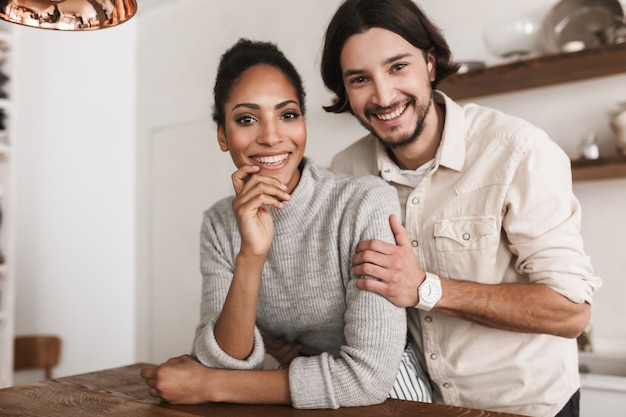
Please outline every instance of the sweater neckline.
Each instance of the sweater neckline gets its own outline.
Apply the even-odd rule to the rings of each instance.
[[[274,229],[276,234],[301,232],[301,226],[307,223],[317,210],[315,206],[323,199],[322,193],[327,192],[328,188],[323,185],[328,179],[318,167],[307,158],[303,158],[301,175],[298,183],[291,195],[291,200],[283,202],[283,209],[269,208],[274,222]]]

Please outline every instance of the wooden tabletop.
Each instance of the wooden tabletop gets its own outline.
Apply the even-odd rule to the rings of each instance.
[[[257,406],[222,404],[208,404],[188,406],[172,405],[159,401],[148,394],[147,387],[139,375],[139,370],[149,364],[137,364],[129,366],[73,376],[33,384],[0,389],[0,416],[45,417],[70,416],[161,417],[171,416],[182,417],[200,416],[255,417],[263,416],[282,417],[431,417],[511,417],[515,415],[433,404],[389,399],[382,404],[364,407],[344,408],[333,410],[297,410],[290,406]]]

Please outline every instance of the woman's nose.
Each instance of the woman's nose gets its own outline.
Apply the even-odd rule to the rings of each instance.
[[[268,146],[271,146],[281,142],[282,141],[281,136],[280,130],[276,123],[270,122],[264,122],[261,130],[257,139],[258,143],[264,144]]]

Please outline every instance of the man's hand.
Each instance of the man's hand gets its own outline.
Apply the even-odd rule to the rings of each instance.
[[[353,271],[359,279],[357,283],[358,288],[380,294],[399,307],[414,307],[418,302],[417,288],[425,278],[425,273],[418,264],[411,244],[404,228],[395,215],[390,215],[390,225],[395,237],[396,245],[391,244],[378,240],[363,241],[359,243],[353,261]]]
[[[298,356],[302,348],[302,344],[297,340],[289,342],[282,338],[273,339],[263,334],[263,339],[265,346],[266,352],[270,355],[284,368],[288,368],[292,360]]]

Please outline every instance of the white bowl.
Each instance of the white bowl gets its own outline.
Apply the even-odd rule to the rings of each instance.
[[[519,58],[524,57],[538,53],[540,49],[539,42],[542,27],[540,22],[527,17],[520,17],[518,18],[495,22],[485,27],[483,31],[483,38],[485,45],[490,52],[496,56],[504,58]]]

